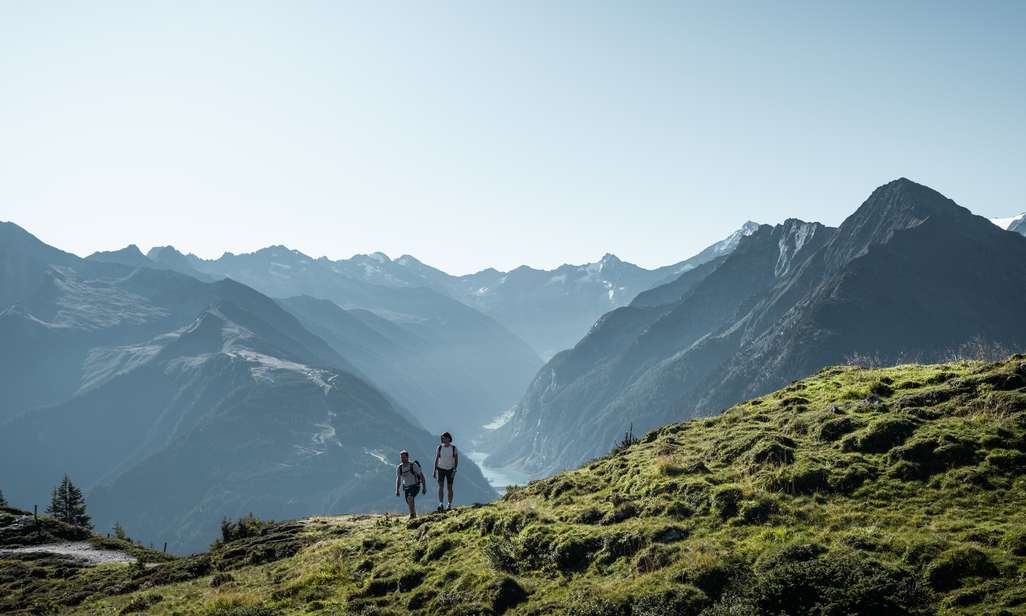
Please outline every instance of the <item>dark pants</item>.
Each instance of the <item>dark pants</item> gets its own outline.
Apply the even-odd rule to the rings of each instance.
[[[455,473],[454,469],[445,469],[437,468],[437,480],[440,485],[447,482],[449,487],[452,488]]]

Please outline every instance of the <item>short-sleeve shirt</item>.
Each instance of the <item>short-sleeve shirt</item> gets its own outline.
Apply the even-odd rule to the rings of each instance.
[[[396,468],[397,476],[401,479],[402,485],[407,487],[417,485],[420,483],[420,477],[422,473],[420,466],[415,462],[411,462],[406,464],[400,463]]]

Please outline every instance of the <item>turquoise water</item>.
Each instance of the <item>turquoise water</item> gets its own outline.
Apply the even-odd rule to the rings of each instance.
[[[467,452],[468,457],[478,465],[487,481],[501,493],[504,493],[508,485],[524,485],[530,480],[529,475],[507,467],[497,468],[487,466],[484,462],[488,455],[486,452],[474,451]]]

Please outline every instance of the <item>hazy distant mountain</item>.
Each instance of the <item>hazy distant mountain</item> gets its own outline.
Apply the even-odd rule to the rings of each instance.
[[[284,305],[301,316],[306,324],[325,336],[342,356],[351,357],[385,382],[395,385],[423,424],[434,429],[459,425],[463,434],[471,433],[515,403],[542,363],[529,346],[490,317],[428,286],[385,286],[379,283],[391,279],[392,263],[385,256],[358,258],[339,263],[324,258],[314,259],[279,245],[244,255],[227,254],[214,261],[193,260],[193,265],[210,275],[229,276],[279,299],[300,296],[329,300],[346,310],[364,310],[364,327],[376,328],[397,346],[379,348],[351,347],[350,335],[358,338],[365,333],[345,330],[355,327],[357,322],[326,306],[302,301],[286,301]],[[372,354],[390,358],[387,367]],[[370,339],[363,338],[361,343],[373,346]],[[408,270],[399,266],[398,275]]]
[[[608,253],[598,262],[579,265],[564,265],[552,270],[539,270],[524,266],[505,272],[489,269],[470,275],[451,277],[406,255],[392,262],[420,275],[423,283],[439,289],[493,317],[524,339],[544,357],[550,357],[557,352],[572,346],[583,337],[600,316],[611,309],[628,304],[637,294],[674,279],[681,273],[732,252],[742,237],[754,231],[759,225],[749,222],[728,237],[708,247],[693,257],[675,264],[648,271]]]
[[[436,438],[414,423],[404,409],[361,377],[357,368],[271,299],[231,279],[208,284],[172,271],[81,259],[46,246],[13,224],[0,227],[0,287],[11,302],[0,315],[0,365],[6,384],[0,402],[0,439],[0,484],[10,502],[43,503],[53,482],[67,471],[86,489],[95,523],[108,528],[117,519],[143,541],[169,541],[175,550],[200,548],[216,535],[219,518],[247,513],[277,517],[326,512],[402,509],[391,494],[395,452],[405,446],[427,464]],[[495,494],[468,459],[461,467],[463,501],[487,500]]]
[[[791,220],[775,227],[764,226],[741,241],[736,250],[698,280],[675,282],[684,292],[658,290],[638,298],[637,304],[608,313],[576,347],[556,356],[541,370],[500,435],[507,443],[490,458],[492,465],[513,464],[538,474],[570,466],[606,451],[631,423],[639,433],[670,420],[713,413],[743,398],[761,394],[856,354],[885,360],[937,358],[974,339],[1015,349],[1026,349],[1026,329],[1021,326],[1026,309],[1026,239],[1002,231],[929,188],[901,179],[881,187],[837,229]]]
[[[282,246],[275,246],[247,255],[226,255],[216,261],[203,263],[199,268],[208,272],[231,276],[276,296],[288,296],[290,291],[336,300],[344,306],[403,311],[391,304],[382,307],[367,297],[367,289],[357,282],[396,288],[428,287],[489,315],[524,340],[545,358],[576,343],[602,314],[613,308],[627,304],[639,293],[675,279],[681,273],[732,252],[740,240],[759,227],[749,221],[743,227],[689,259],[654,270],[647,270],[607,254],[598,262],[581,265],[564,265],[550,271],[522,266],[506,273],[491,268],[471,275],[454,276],[425,264],[408,254],[394,260],[381,252],[335,261],[322,258],[316,260]],[[335,291],[326,293],[321,278],[327,272],[339,276],[347,282],[334,281]],[[318,284],[301,284],[298,280],[307,277],[318,278]]]
[[[122,249],[114,251],[105,251],[95,252],[87,257],[87,259],[102,262],[123,264],[132,267],[155,267],[155,264],[143,254],[135,244],[132,244]]]
[[[304,326],[321,337],[352,362],[377,385],[407,407],[415,410],[422,423],[439,432],[448,429],[468,437],[483,423],[481,409],[501,409],[509,403],[492,392],[492,384],[498,376],[486,373],[479,364],[476,341],[470,339],[461,344],[453,336],[439,337],[433,327],[424,327],[417,323],[391,321],[366,310],[345,310],[333,302],[306,296],[282,299],[281,305],[298,317]]]
[[[192,255],[185,255],[176,250],[173,246],[164,246],[160,247],[153,247],[146,254],[147,258],[158,266],[205,280],[211,281],[218,278],[201,272],[193,266],[198,258]]]

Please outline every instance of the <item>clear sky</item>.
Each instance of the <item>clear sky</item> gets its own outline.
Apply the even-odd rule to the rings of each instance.
[[[281,243],[315,256],[342,257],[379,250],[395,257],[407,253],[455,273],[528,264],[537,267],[596,260],[606,251],[648,267],[681,260],[750,219],[776,223],[790,216],[837,225],[878,185],[901,176],[928,184],[982,215],[1010,215],[1026,209],[1026,2],[568,2],[202,2],[49,3],[0,0],[0,220],[13,220],[49,243],[79,254],[124,246],[170,244],[209,258]]]

